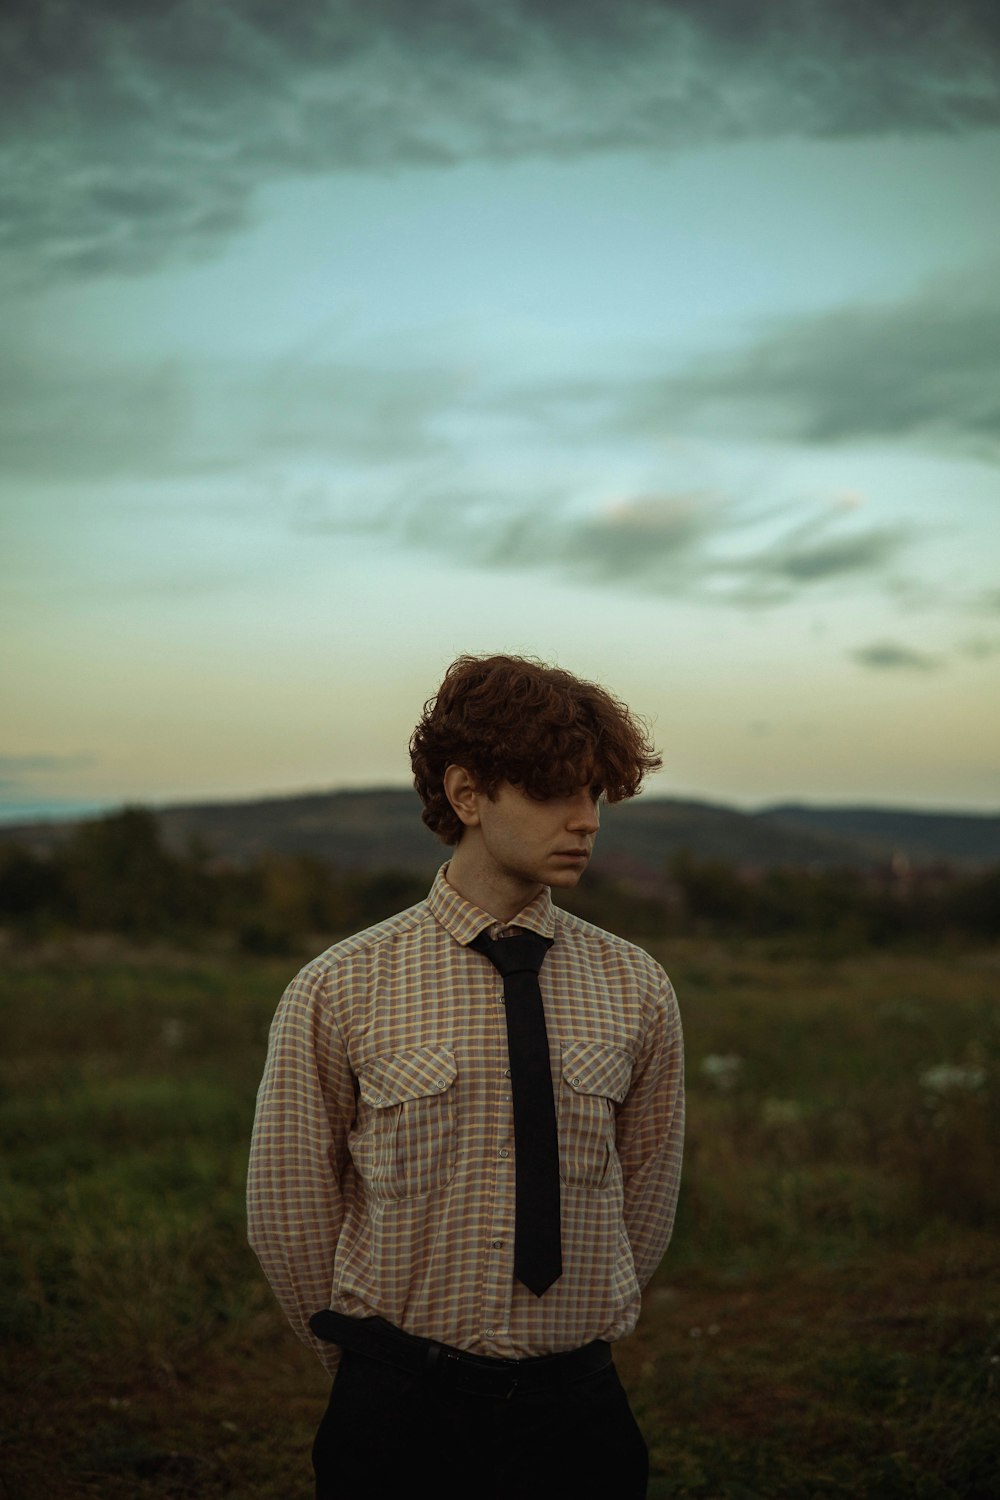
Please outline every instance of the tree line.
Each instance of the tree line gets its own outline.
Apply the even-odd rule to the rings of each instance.
[[[225,934],[247,953],[283,953],[318,935],[330,941],[378,921],[424,897],[427,877],[407,871],[346,872],[314,855],[267,853],[244,865],[223,861],[195,840],[182,853],[166,847],[154,812],[135,806],[80,824],[48,853],[14,842],[0,844],[0,926],[32,938],[68,931],[115,932],[134,938],[190,942],[209,934]],[[867,946],[953,939],[995,942],[1000,936],[1000,866],[968,873],[942,865],[916,871],[778,868],[753,871],[682,850],[668,861],[661,881],[643,890],[592,872],[575,891],[556,893],[559,903],[601,926],[640,940],[674,935],[727,934],[750,937],[789,936]]]

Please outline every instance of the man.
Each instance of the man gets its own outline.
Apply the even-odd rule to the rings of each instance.
[[[302,970],[286,991],[273,1023],[254,1127],[248,1193],[250,1240],[289,1320],[336,1379],[313,1449],[317,1500],[354,1496],[395,1497],[424,1484],[436,1496],[639,1500],[647,1491],[648,1453],[612,1361],[610,1345],[636,1326],[642,1288],[656,1269],[670,1238],[680,1177],[684,1108],[681,1024],[665,972],[642,950],[553,906],[550,889],[576,887],[592,853],[601,802],[630,798],[661,761],[630,711],[602,688],[527,658],[460,656],[412,734],[411,758],[425,822],[453,851],[424,902],[332,947]]]

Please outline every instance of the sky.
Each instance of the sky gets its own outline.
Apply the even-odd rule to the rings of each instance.
[[[646,720],[665,763],[647,790],[753,808],[785,800],[997,812],[1000,800],[1000,10],[992,3],[614,0],[310,0],[285,8],[249,0],[7,0],[0,23],[0,156],[6,188],[0,232],[0,621],[0,818],[409,783],[408,735],[452,658],[466,651],[528,654],[604,684]]]

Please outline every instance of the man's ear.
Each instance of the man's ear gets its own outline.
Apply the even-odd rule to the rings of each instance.
[[[461,766],[453,764],[446,768],[443,780],[444,790],[450,804],[463,825],[467,827],[478,826],[480,822],[479,803],[482,796],[469,772]]]

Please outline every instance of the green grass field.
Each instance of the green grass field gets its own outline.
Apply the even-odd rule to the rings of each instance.
[[[756,1497],[979,1500],[1000,1496],[1000,1173],[997,1169],[1000,953],[824,957],[686,940],[656,953],[673,977],[685,1019],[690,1130],[676,1238],[647,1295],[640,1327],[616,1354],[653,1453],[652,1499],[752,1500]],[[2,1500],[180,1500],[310,1500],[309,1446],[327,1394],[324,1372],[286,1327],[245,1241],[243,1191],[248,1138],[271,1014],[298,961],[132,949],[93,941],[4,954],[0,1072],[0,1275],[2,1279]]]

